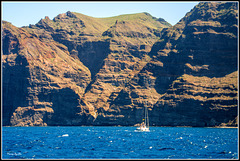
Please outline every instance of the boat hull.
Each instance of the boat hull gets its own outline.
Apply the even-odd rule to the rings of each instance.
[[[149,128],[145,127],[139,127],[135,130],[140,131],[150,131]]]

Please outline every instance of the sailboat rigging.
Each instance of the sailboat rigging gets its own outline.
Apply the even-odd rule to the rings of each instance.
[[[149,131],[149,125],[148,110],[146,105],[143,107],[145,108],[144,115],[144,120],[143,118],[144,123],[143,121],[139,127],[137,127],[137,131]]]

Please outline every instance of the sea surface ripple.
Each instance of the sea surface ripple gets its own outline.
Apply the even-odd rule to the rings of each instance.
[[[135,127],[105,127],[101,126],[97,127],[88,126],[84,127],[73,127],[2,127],[2,159],[105,159],[187,159],[238,159],[238,128],[200,128],[178,127],[150,127],[150,132],[137,132]]]

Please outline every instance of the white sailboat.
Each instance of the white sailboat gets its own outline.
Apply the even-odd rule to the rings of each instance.
[[[145,106],[145,110],[144,114],[145,112],[144,123],[143,121],[139,127],[137,127],[137,131],[151,131],[149,129],[149,125],[148,110],[146,104]]]

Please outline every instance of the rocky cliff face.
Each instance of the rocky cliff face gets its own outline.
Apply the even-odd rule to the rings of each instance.
[[[143,107],[148,105],[150,121],[150,125],[165,126],[237,126],[238,90],[238,69],[237,65],[238,55],[237,43],[238,31],[238,9],[236,3],[199,3],[174,26],[172,26],[162,19],[158,19],[146,13],[123,15],[107,18],[95,18],[77,13],[69,12],[59,15],[52,20],[47,17],[41,20],[35,25],[30,25],[29,27],[17,28],[7,22],[3,22],[3,53],[2,57],[3,83],[3,125],[24,126],[71,125],[115,125],[132,126],[142,122]]]
[[[3,22],[3,53],[2,57],[3,85],[3,125],[14,125],[18,126],[27,125],[46,125],[47,123],[50,125],[64,124],[68,125],[70,120],[75,119],[71,117],[76,115],[77,111],[82,111],[79,107],[79,101],[91,79],[91,74],[88,68],[83,65],[78,59],[73,59],[67,49],[67,47],[50,39],[42,38],[33,33],[29,33],[25,28],[16,28],[7,22]],[[56,120],[62,120],[60,122]]]
[[[99,110],[99,116],[94,123],[98,124],[103,122],[107,125],[113,125],[117,123],[123,125],[134,125],[141,122],[143,109],[141,108],[146,104],[149,108],[149,114],[151,119],[150,124],[161,126],[217,126],[226,125],[235,126],[237,120],[238,84],[237,60],[238,55],[237,50],[237,33],[238,29],[237,22],[238,17],[236,4],[232,3],[200,3],[188,13],[179,23],[172,27],[162,30],[160,40],[154,44],[149,54],[150,60],[125,86],[114,100],[110,99],[111,105],[108,111]]]

